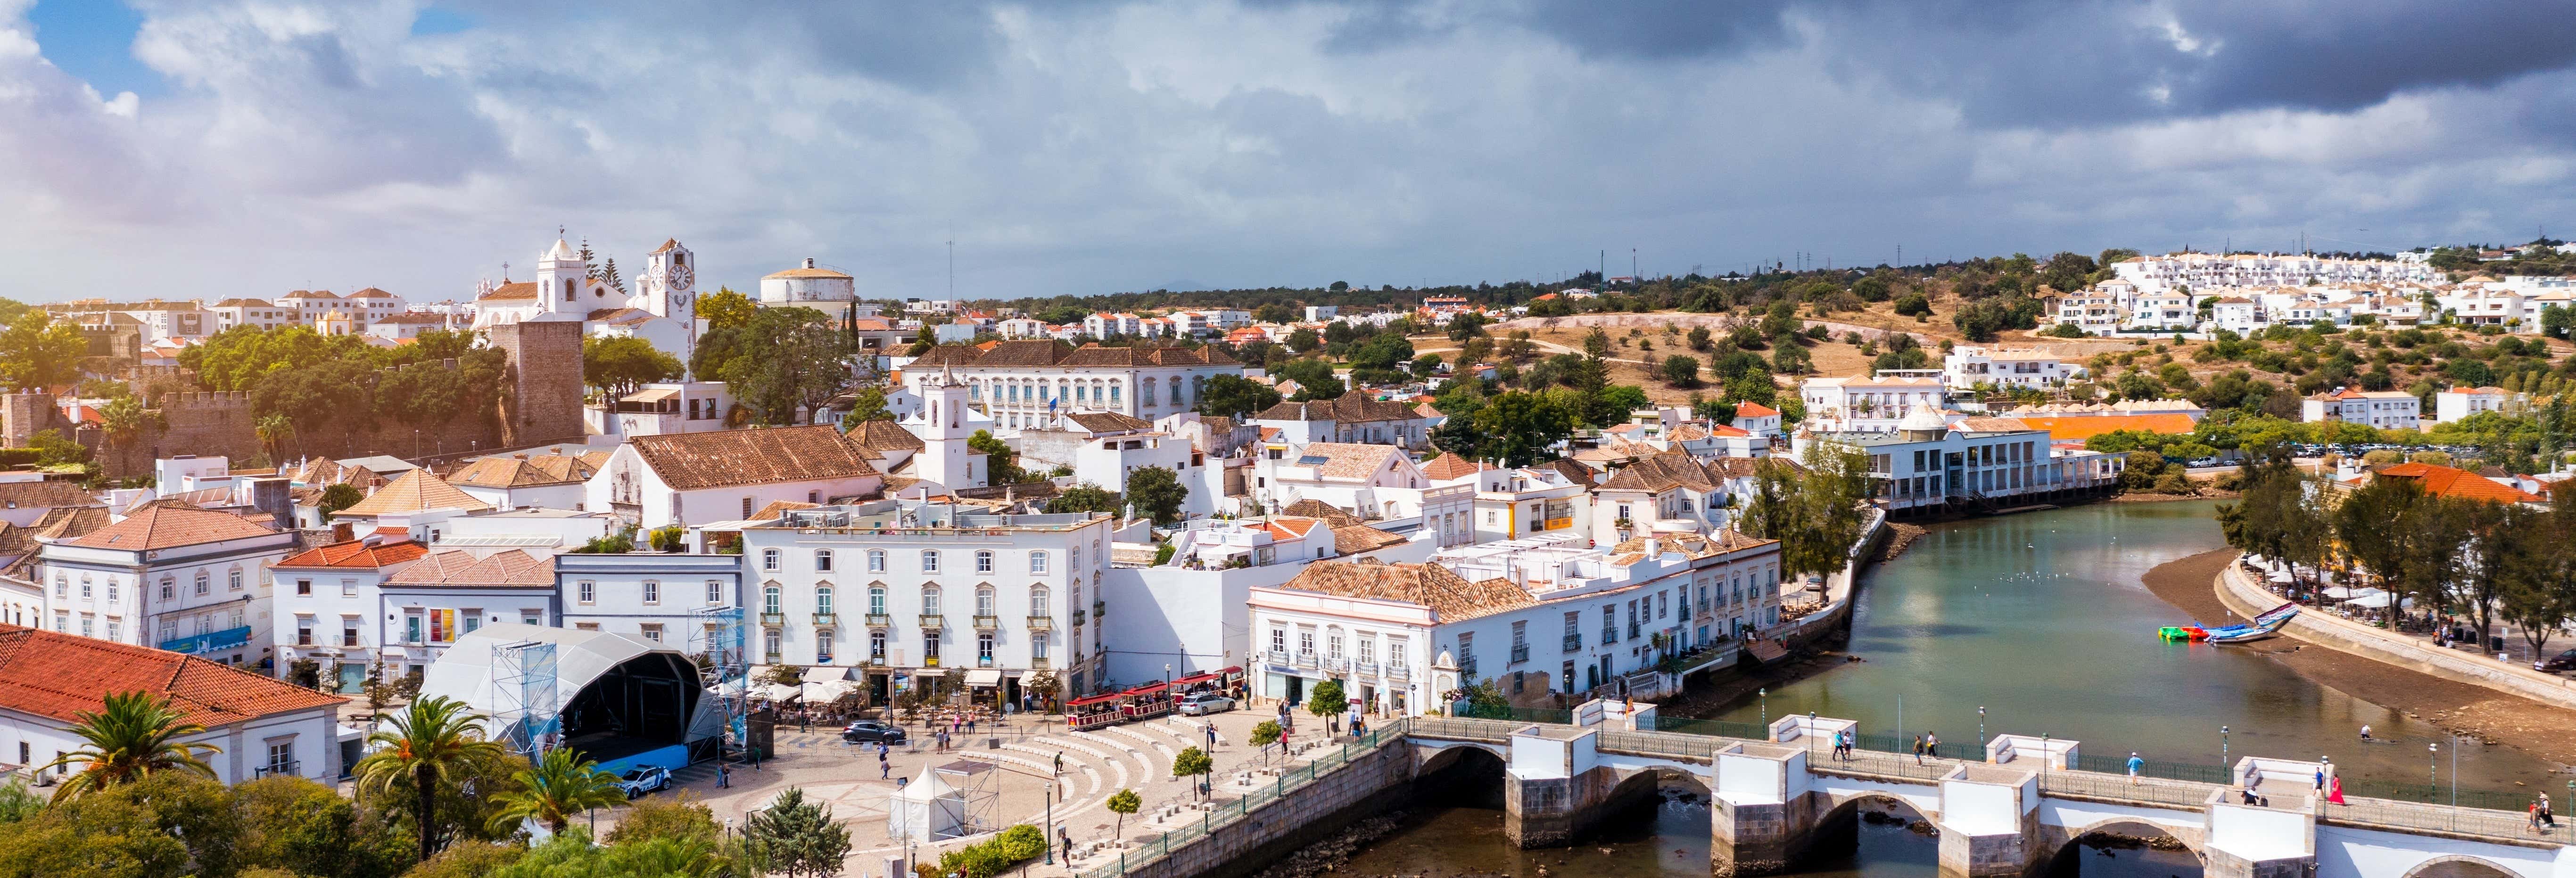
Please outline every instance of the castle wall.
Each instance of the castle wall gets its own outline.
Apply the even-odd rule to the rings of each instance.
[[[584,393],[581,370],[583,325],[576,321],[537,321],[496,325],[487,330],[491,343],[509,355],[505,392],[502,399],[501,438],[506,447],[521,447],[561,441],[581,441],[585,436],[582,417]]]

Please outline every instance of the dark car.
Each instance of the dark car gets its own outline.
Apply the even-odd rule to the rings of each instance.
[[[841,737],[846,742],[900,744],[905,742],[906,734],[903,730],[875,720],[861,720],[850,723],[843,731]]]
[[[2536,670],[2547,672],[2565,671],[2576,670],[2576,649],[2569,649],[2551,657],[2534,662],[2534,666]]]

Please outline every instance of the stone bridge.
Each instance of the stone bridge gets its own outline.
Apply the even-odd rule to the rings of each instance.
[[[2410,878],[2437,864],[2471,862],[2517,878],[2576,878],[2576,852],[2556,833],[2535,833],[2521,813],[2349,797],[2342,805],[2314,796],[2314,775],[2332,765],[2251,757],[2236,762],[2230,784],[2139,778],[2072,769],[2077,742],[2006,734],[1989,741],[1980,759],[1930,759],[1864,750],[1836,757],[1828,741],[1855,722],[1795,716],[1770,725],[1768,741],[1653,731],[1651,706],[1627,714],[1613,706],[1592,726],[1497,720],[1412,718],[1401,727],[1420,775],[1467,759],[1499,759],[1505,783],[1506,832],[1522,848],[1567,845],[1622,808],[1671,784],[1706,795],[1712,803],[1712,874],[1721,878],[1789,872],[1824,833],[1857,818],[1863,807],[1913,817],[1937,828],[1942,872],[1968,876],[2039,875],[2065,847],[2093,833],[2175,838],[2199,858],[2210,878]]]

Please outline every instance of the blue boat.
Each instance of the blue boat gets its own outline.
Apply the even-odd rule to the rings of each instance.
[[[2207,634],[2206,641],[2212,643],[2238,643],[2254,641],[2272,637],[2302,609],[2294,603],[2286,602],[2281,605],[2255,617],[2247,623],[2221,627],[2205,627]]]

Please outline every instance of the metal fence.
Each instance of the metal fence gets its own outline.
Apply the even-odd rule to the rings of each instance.
[[[1658,716],[1655,721],[1657,731],[1757,740],[1768,740],[1767,729],[1756,723],[1748,723]]]
[[[2356,779],[2344,781],[2344,791],[2348,797],[2362,797],[2400,802],[2421,803],[2524,813],[2535,800],[2537,794],[2470,789],[2458,789],[2428,784],[2413,784],[2393,781]]]
[[[1458,717],[1504,720],[1512,720],[1529,723],[1571,724],[1573,711],[1568,709],[1470,705],[1454,712]]]
[[[2414,802],[2356,797],[2349,794],[2351,785],[2347,784],[2347,804],[2325,803],[2319,817],[2321,822],[2379,828],[2425,830],[2488,837],[2519,839],[2539,838],[2551,835],[2533,827],[2527,811],[2523,813],[2466,806],[2465,796],[2461,807],[2435,806]]]
[[[2227,784],[2231,782],[2231,772],[2226,766],[2141,760],[2142,765],[2139,773],[2141,777],[2188,781],[2213,784]],[[2072,758],[2073,766],[2077,770],[2119,775],[2127,775],[2127,757],[2078,754]]]
[[[2043,794],[2080,796],[2093,799],[2130,803],[2166,805],[2196,809],[2205,805],[2214,785],[2200,782],[2143,776],[2134,782],[2124,775],[2108,775],[2088,770],[2072,772],[2052,769],[2042,772],[2039,779]]]
[[[1347,765],[1353,759],[1371,754],[1391,742],[1405,738],[1409,724],[1423,721],[1416,719],[1400,719],[1293,769],[1284,769],[1270,788],[1253,790],[1238,798],[1201,812],[1196,825],[1185,824],[1133,849],[1120,852],[1116,860],[1078,874],[1080,878],[1114,878],[1156,861],[1218,829],[1245,819],[1250,813]],[[1424,730],[1419,733],[1452,737],[1438,732]]]

